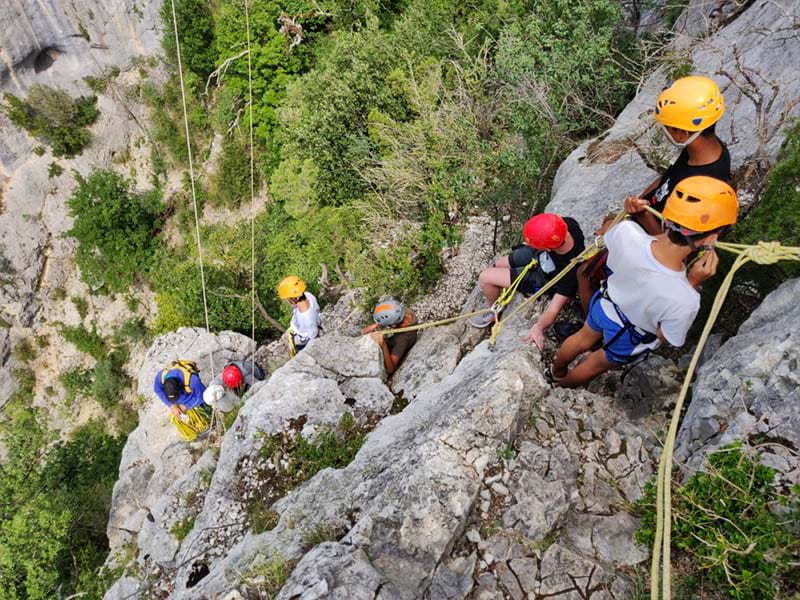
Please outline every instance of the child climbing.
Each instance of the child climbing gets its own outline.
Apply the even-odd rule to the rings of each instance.
[[[156,374],[154,382],[154,392],[170,411],[169,419],[175,426],[180,436],[187,441],[192,441],[208,427],[212,413],[212,408],[203,401],[205,387],[200,378],[198,367],[194,362],[183,360],[176,360]]]
[[[738,205],[734,190],[726,183],[710,177],[697,176],[684,179],[675,186],[664,207],[664,232],[654,238],[632,221],[625,221],[611,228],[604,236],[608,254],[608,266],[611,272],[605,286],[592,297],[588,316],[583,328],[564,342],[546,376],[552,382],[562,387],[582,386],[609,369],[641,360],[663,341],[677,347],[682,346],[699,308],[700,298],[696,288],[716,272],[718,257],[711,248],[722,234],[737,221]],[[687,272],[683,262],[693,251],[705,248],[705,253]],[[570,363],[581,353],[588,351],[601,341],[603,347],[590,354],[572,370],[568,370]]]
[[[362,330],[362,334],[368,334],[381,348],[387,374],[391,375],[395,372],[403,358],[415,343],[417,339],[417,331],[402,332],[394,334],[383,334],[377,332],[383,329],[408,327],[417,323],[415,315],[410,311],[405,309],[403,305],[394,299],[389,299],[376,305],[373,311],[373,319],[375,323],[367,326]]]
[[[645,211],[645,206],[650,206],[659,212],[663,211],[666,200],[679,182],[688,177],[697,176],[709,176],[730,183],[730,156],[726,146],[716,135],[714,127],[725,111],[724,99],[717,85],[712,79],[701,76],[689,76],[677,80],[658,96],[654,109],[655,120],[661,125],[668,141],[682,150],[674,162],[637,197],[625,198],[625,208],[650,235],[660,235],[661,226],[656,217]],[[581,303],[586,313],[591,298],[606,275],[602,269],[607,255],[605,251],[578,267]]]
[[[288,333],[292,355],[304,349],[308,343],[319,335],[320,327],[320,310],[318,302],[314,295],[308,290],[305,282],[297,276],[291,275],[282,280],[278,287],[278,294],[281,299],[287,301],[292,307],[293,311],[290,326]]]
[[[479,277],[479,284],[489,307],[493,305],[503,289],[511,285],[529,264],[534,262],[525,274],[518,288],[521,293],[528,295],[535,293],[585,249],[583,234],[577,222],[571,218],[543,212],[529,219],[523,229],[524,245],[514,250],[510,255],[500,258],[491,266],[483,270]],[[554,292],[546,309],[529,330],[523,341],[533,341],[541,351],[544,344],[544,331],[553,324],[560,311],[577,295],[577,278],[575,272],[570,272],[554,286]],[[495,322],[495,314],[486,312],[470,319],[470,324],[479,328],[486,328]]]
[[[243,361],[234,361],[226,365],[221,374],[216,376],[206,389],[203,395],[205,403],[216,408],[222,412],[230,412],[247,391],[257,381],[263,380],[265,376],[264,370],[258,365],[248,360]]]

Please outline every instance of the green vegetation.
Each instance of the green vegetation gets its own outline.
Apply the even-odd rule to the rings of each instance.
[[[51,162],[48,167],[48,177],[50,178],[59,177],[64,171],[63,167],[59,163],[55,162]]]
[[[67,401],[70,405],[74,400],[85,398],[90,396],[93,383],[93,374],[92,370],[79,368],[75,368],[62,374],[59,378],[64,389]]]
[[[771,509],[773,505],[790,503],[772,486],[775,471],[750,459],[742,452],[740,443],[735,443],[707,456],[707,470],[695,474],[673,494],[673,515],[672,544],[678,551],[673,559],[673,565],[680,565],[682,577],[681,585],[687,597],[700,597],[717,598],[727,597],[745,600],[766,600],[789,595],[778,595],[781,591],[797,590],[800,580],[795,566],[800,552],[800,543],[792,526],[800,515],[797,485],[789,506],[778,514]],[[655,533],[655,485],[649,483],[639,504],[643,511],[641,528],[635,537],[641,544],[652,546]]]
[[[194,527],[196,516],[192,515],[185,518],[175,523],[170,530],[170,532],[176,539],[179,543],[185,538]]]
[[[72,296],[70,299],[77,311],[82,321],[87,316],[89,307],[87,299],[77,296]]]
[[[95,171],[86,179],[75,173],[78,187],[68,202],[70,214],[76,219],[67,234],[77,239],[78,245],[75,258],[81,272],[81,277],[91,288],[108,292],[124,292],[136,282],[138,275],[150,267],[159,241],[157,234],[161,209],[160,193],[156,190],[144,195],[133,195],[129,190],[130,184],[119,175],[111,171]]]
[[[272,457],[278,448],[288,464],[282,474],[286,490],[291,489],[306,481],[325,468],[343,468],[351,462],[366,439],[365,429],[356,425],[350,413],[345,413],[336,427],[320,431],[313,441],[308,441],[297,431],[293,437],[286,438],[282,433],[269,436],[259,453],[264,457]]]
[[[21,363],[26,364],[34,360],[37,355],[36,350],[31,342],[30,338],[22,338],[15,346],[13,352],[14,357]]]
[[[91,331],[82,325],[72,327],[64,326],[60,327],[60,332],[63,338],[68,342],[72,344],[80,351],[91,356],[99,361],[103,359],[107,352],[106,344],[103,338],[97,331],[96,326],[93,325]]]
[[[777,162],[771,169],[767,177],[766,186],[758,204],[745,216],[740,214],[738,223],[725,241],[747,244],[754,244],[760,241],[777,241],[786,246],[800,246],[800,214],[797,209],[800,204],[800,122],[796,122],[789,130]],[[747,264],[737,272],[732,289],[720,314],[716,330],[732,335],[767,294],[789,279],[800,277],[800,262],[784,261],[773,265]],[[718,275],[703,284],[701,310],[693,328],[698,333],[703,324],[724,277]],[[735,257],[728,252],[719,252],[720,262],[717,273],[727,273]]]
[[[249,570],[242,574],[242,580],[246,583],[252,583],[257,587],[260,597],[273,598],[280,590],[284,586],[296,564],[296,561],[290,561],[286,559],[279,553],[273,552],[269,559],[252,565]]]
[[[338,525],[334,523],[322,522],[314,522],[303,531],[302,540],[304,548],[308,550],[316,546],[321,543],[328,541],[337,541],[346,533],[347,528],[342,525]]]
[[[91,140],[91,134],[86,127],[96,120],[98,114],[95,96],[73,98],[63,90],[39,84],[31,87],[25,100],[21,100],[12,94],[6,93],[4,97],[6,104],[0,105],[0,108],[14,124],[26,130],[30,135],[51,145],[54,156],[73,156],[80,153]]]
[[[30,406],[30,388],[19,391],[4,409],[8,418],[0,426],[8,452],[0,474],[0,583],[5,597],[32,600],[42,600],[87,591],[86,598],[101,599],[103,590],[97,589],[97,570],[103,563],[108,550],[106,528],[112,487],[116,479],[124,439],[109,436],[98,423],[90,423],[74,431],[68,440],[52,443],[52,436],[44,427],[41,415]]]

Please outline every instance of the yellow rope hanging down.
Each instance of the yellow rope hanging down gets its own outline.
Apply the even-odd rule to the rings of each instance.
[[[800,261],[800,247],[784,247],[778,242],[760,242],[755,245],[749,245],[717,242],[715,247],[738,255],[726,276],[716,296],[709,315],[687,371],[685,380],[675,406],[659,464],[657,477],[656,528],[651,567],[651,600],[671,600],[671,494],[672,466],[675,441],[683,405],[702,352],[731,286],[736,272],[749,261],[764,265],[774,264],[782,260]],[[662,215],[650,207],[646,207],[648,211],[663,221]]]

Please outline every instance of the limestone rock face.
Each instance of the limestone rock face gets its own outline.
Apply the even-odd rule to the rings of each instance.
[[[133,0],[86,0],[79,3],[64,2],[60,0],[44,0],[37,2],[5,2],[0,5],[2,60],[0,64],[0,89],[18,94],[37,82],[64,87],[73,86],[86,75],[95,74],[99,66],[122,65],[132,56],[151,54],[159,48],[161,38],[160,1],[140,2]]]
[[[797,325],[800,314],[800,306],[797,300],[800,293],[800,278],[785,283],[769,295],[740,328],[736,336],[728,340],[700,370],[693,388],[692,399],[677,437],[675,456],[678,461],[687,461],[690,470],[702,467],[704,456],[735,440],[752,440],[758,444],[762,462],[776,469],[783,482],[790,485],[800,482],[800,462],[796,450],[800,445],[800,370],[800,329]]]
[[[152,391],[155,374],[177,358],[197,361],[202,381],[212,380],[212,360],[214,365],[213,371],[218,373],[227,361],[248,356],[253,350],[252,340],[240,334],[226,331],[214,336],[198,328],[182,328],[177,331],[157,338],[145,355],[138,381],[138,393],[147,400],[139,410],[139,425],[129,436],[122,454],[118,480],[114,488],[107,532],[112,549],[137,536],[152,507],[158,503],[161,496],[196,462],[196,447],[181,440],[167,417],[167,409]]]
[[[701,0],[692,3],[692,23],[703,23],[713,27],[708,33],[684,27],[685,34],[677,36],[675,51],[693,65],[691,72],[711,76],[721,87],[726,103],[726,112],[717,125],[717,133],[728,146],[734,171],[738,171],[746,185],[752,176],[762,173],[775,158],[784,138],[789,119],[800,111],[795,99],[800,95],[800,80],[786,64],[800,64],[800,38],[790,34],[800,13],[800,4],[792,0],[752,3],[741,13],[725,14],[715,11],[719,18],[706,18],[721,3]],[[592,233],[605,213],[619,211],[626,196],[639,194],[677,156],[677,151],[666,142],[650,113],[660,91],[669,84],[669,76],[661,68],[645,81],[635,99],[623,110],[610,130],[599,137],[581,144],[562,164],[557,173],[547,210],[576,218],[586,234]],[[719,29],[713,30],[736,15],[734,19]]]

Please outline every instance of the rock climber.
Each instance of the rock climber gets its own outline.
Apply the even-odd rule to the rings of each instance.
[[[156,374],[154,382],[154,392],[169,410],[169,419],[175,426],[183,439],[193,441],[203,431],[208,427],[213,409],[202,400],[206,388],[200,378],[196,363],[184,360],[176,360]]]
[[[655,216],[645,210],[647,204],[661,213],[667,199],[677,183],[690,176],[709,176],[727,182],[731,180],[729,152],[725,144],[716,136],[715,128],[725,109],[723,96],[717,84],[710,78],[701,76],[688,76],[677,80],[658,96],[654,109],[655,120],[662,126],[665,136],[670,143],[682,149],[676,160],[637,197],[625,198],[625,209],[651,235],[658,235],[661,231],[661,224]],[[578,267],[580,300],[585,314],[589,313],[589,301],[606,275],[603,268],[607,253],[602,252]]]
[[[734,190],[721,180],[705,176],[693,176],[682,180],[674,187],[663,210],[663,233],[653,237],[632,221],[624,221],[611,228],[604,236],[608,254],[608,266],[611,272],[604,286],[594,294],[586,321],[582,329],[563,343],[551,367],[544,373],[551,382],[562,387],[580,387],[613,367],[634,364],[663,342],[679,347],[683,345],[688,331],[699,309],[700,296],[697,290],[701,283],[715,274],[719,260],[712,246],[737,220],[738,204]],[[567,369],[577,356],[602,342],[602,347],[592,352],[572,370]],[[706,250],[688,270],[683,263],[692,252]]]
[[[585,250],[584,237],[579,225],[574,219],[549,213],[543,213],[533,217],[526,222],[523,229],[523,245],[513,250],[512,254],[500,258],[491,266],[483,270],[479,277],[479,285],[490,308],[497,299],[503,288],[507,288],[522,272],[529,263],[537,261],[527,272],[517,289],[525,295],[532,295],[568,265],[570,261]],[[532,325],[524,339],[527,343],[533,341],[539,349],[544,349],[544,331],[554,323],[559,313],[577,294],[577,276],[572,270],[554,286],[550,302],[538,320]],[[478,328],[486,328],[495,322],[495,313],[487,312],[471,318],[469,323]]]
[[[305,282],[297,276],[292,275],[283,279],[278,286],[278,294],[281,299],[287,301],[292,308],[292,314],[290,326],[288,333],[292,355],[304,349],[308,343],[319,335],[320,329],[320,308],[317,300],[313,294],[308,290]]]
[[[397,369],[401,361],[417,340],[417,331],[402,332],[393,334],[378,333],[384,329],[409,327],[417,323],[416,316],[397,301],[391,298],[377,304],[373,311],[373,317],[374,323],[362,329],[362,334],[368,334],[381,347],[385,368],[388,375],[392,375]]]
[[[243,396],[252,386],[257,381],[263,381],[265,374],[261,366],[249,360],[229,362],[223,369],[222,373],[216,376],[207,387],[203,395],[204,402],[210,406],[214,407],[223,412],[230,412]]]

